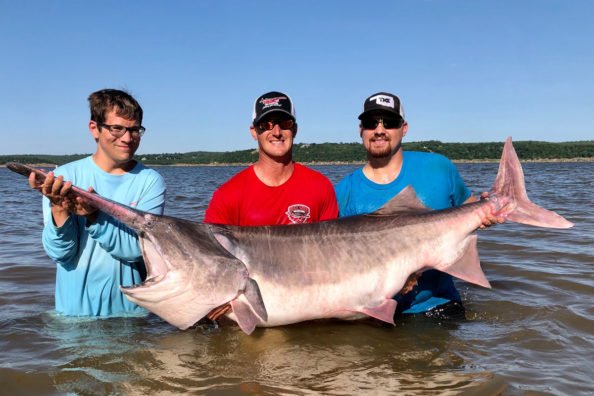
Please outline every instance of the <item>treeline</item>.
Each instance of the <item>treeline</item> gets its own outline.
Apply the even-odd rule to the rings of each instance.
[[[138,155],[137,158],[146,164],[155,165],[189,164],[202,165],[231,164],[245,164],[254,162],[257,158],[257,149],[226,152],[211,152],[199,151],[183,153],[151,154]],[[555,143],[536,141],[518,141],[513,144],[521,160],[594,159],[594,141],[587,141]],[[498,160],[501,154],[503,142],[481,143],[445,143],[438,141],[417,142],[403,143],[403,149],[409,150],[440,153],[453,160]],[[303,143],[294,145],[294,159],[299,162],[316,163],[339,162],[344,163],[365,161],[366,155],[363,146],[359,143],[332,143],[310,144]],[[0,155],[0,166],[10,162],[54,164],[59,165],[88,156],[90,154],[76,154],[72,155]]]

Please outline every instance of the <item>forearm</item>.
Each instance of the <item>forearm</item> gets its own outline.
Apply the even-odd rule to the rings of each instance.
[[[463,204],[466,204],[478,201],[479,199],[473,194],[471,194],[469,198],[464,201]]]
[[[70,215],[69,211],[57,205],[51,204],[51,212],[53,224],[57,227],[62,227],[64,224],[68,219]]]

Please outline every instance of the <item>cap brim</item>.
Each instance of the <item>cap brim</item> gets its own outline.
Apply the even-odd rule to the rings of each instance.
[[[274,113],[283,113],[287,115],[293,119],[293,121],[296,121],[296,119],[294,115],[287,111],[283,109],[272,109],[274,110],[270,110],[262,114],[257,118],[256,117],[253,121],[253,123],[257,123],[258,122],[263,118],[268,115]]]
[[[392,116],[396,116],[404,120],[404,118],[397,112],[384,109],[374,109],[363,112],[358,117],[359,120],[366,116],[381,114],[384,114]]]

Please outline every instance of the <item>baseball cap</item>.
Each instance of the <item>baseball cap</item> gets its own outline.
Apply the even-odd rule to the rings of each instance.
[[[254,108],[252,118],[254,123],[258,122],[266,115],[273,112],[281,112],[287,114],[294,120],[296,120],[296,114],[294,106],[289,96],[283,93],[275,91],[272,91],[264,94],[257,98],[254,104]]]
[[[401,117],[404,121],[405,117],[404,114],[404,110],[400,100],[397,96],[389,93],[384,92],[380,92],[372,95],[365,100],[363,107],[363,113],[360,114],[358,118],[359,119],[371,113],[380,111],[385,112],[392,113]]]

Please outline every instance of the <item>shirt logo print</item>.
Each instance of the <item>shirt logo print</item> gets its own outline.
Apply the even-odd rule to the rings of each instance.
[[[311,217],[310,212],[311,212],[310,208],[306,205],[302,204],[295,204],[289,206],[286,213],[285,213],[293,225],[294,224],[302,224],[307,223],[309,218]]]

